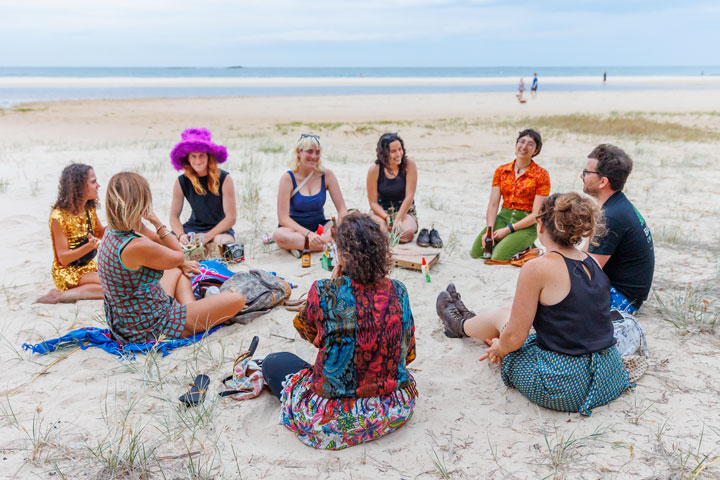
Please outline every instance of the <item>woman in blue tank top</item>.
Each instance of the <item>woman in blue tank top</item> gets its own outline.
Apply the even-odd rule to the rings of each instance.
[[[415,162],[407,157],[403,140],[395,133],[386,133],[380,137],[376,149],[376,160],[374,165],[369,169],[367,177],[367,188],[368,198],[375,221],[389,228],[390,221],[394,215],[394,224],[400,227],[403,233],[400,238],[401,243],[411,242],[418,229],[418,225],[414,201],[417,182],[417,167]]]
[[[277,206],[279,227],[273,234],[274,241],[281,248],[289,250],[302,250],[307,236],[311,251],[322,251],[331,236],[330,223],[325,215],[324,208],[327,192],[329,192],[338,214],[338,220],[346,214],[347,210],[337,179],[332,171],[321,168],[321,145],[318,135],[302,134],[296,143],[291,169],[281,176],[279,188]],[[325,227],[321,236],[316,233],[319,224]]]
[[[614,330],[610,313],[609,280],[595,260],[577,248],[584,238],[593,239],[601,215],[596,203],[575,193],[550,195],[538,216],[539,239],[549,252],[525,264],[521,269],[512,306],[476,314],[466,309],[452,284],[438,296],[437,310],[444,324],[446,335],[450,337],[471,336],[491,345],[480,359],[501,366],[501,377],[507,386],[515,387],[532,402],[547,408],[590,415],[593,408],[607,404],[631,386],[613,335]],[[532,326],[536,333],[529,334]]]

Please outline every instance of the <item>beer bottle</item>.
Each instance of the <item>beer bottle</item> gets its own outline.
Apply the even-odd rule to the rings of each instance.
[[[331,237],[335,242],[337,239],[337,228],[336,219],[333,215],[332,220],[331,233]]]
[[[493,230],[492,226],[487,226],[487,234],[484,245],[483,258],[488,259],[492,257],[493,244],[493,240],[492,236],[493,234]]]
[[[311,258],[309,246],[309,235],[306,235],[305,238],[304,247],[302,251],[301,258],[301,264],[303,268],[307,268],[311,266]]]

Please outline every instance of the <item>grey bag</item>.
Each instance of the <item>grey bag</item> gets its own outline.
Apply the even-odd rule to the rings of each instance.
[[[290,297],[291,291],[290,285],[279,277],[262,270],[254,269],[247,272],[238,272],[224,282],[219,291],[224,292],[231,292],[240,293],[245,297],[246,307],[229,321],[244,324],[270,310],[275,306],[283,303]]]

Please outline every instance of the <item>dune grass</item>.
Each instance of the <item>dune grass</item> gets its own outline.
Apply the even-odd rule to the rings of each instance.
[[[688,126],[677,123],[646,118],[639,114],[612,114],[608,116],[583,114],[570,114],[564,115],[542,116],[498,123],[497,125],[518,128],[534,128],[547,135],[548,131],[561,131],[573,134],[593,135],[607,138],[622,137],[630,137],[639,141],[643,140],[693,142],[714,142],[720,140],[720,132],[701,128]]]

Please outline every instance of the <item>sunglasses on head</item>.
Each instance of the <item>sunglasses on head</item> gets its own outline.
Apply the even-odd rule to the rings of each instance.
[[[381,136],[381,140],[391,140],[398,139],[399,137],[397,132],[395,133],[386,133]]]
[[[300,135],[300,138],[310,138],[315,140],[319,142],[320,138],[318,135],[312,134],[308,134],[304,133]]]

